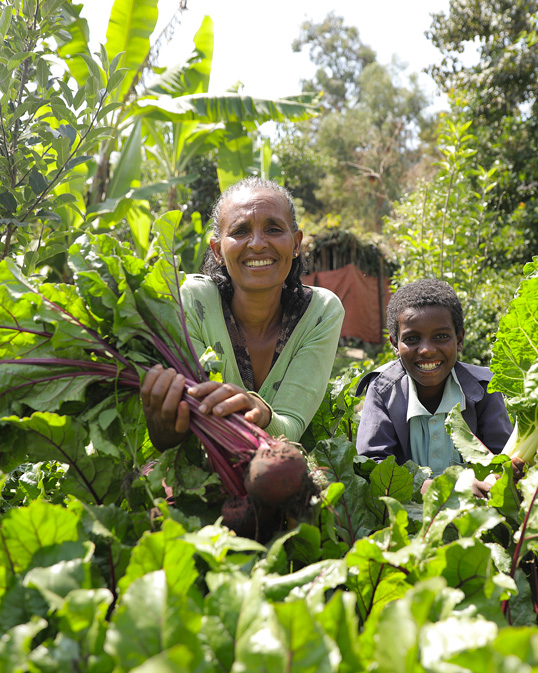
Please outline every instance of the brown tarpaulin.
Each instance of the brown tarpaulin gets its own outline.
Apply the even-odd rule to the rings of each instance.
[[[339,269],[312,273],[302,278],[303,283],[307,285],[324,287],[335,293],[341,300],[345,310],[345,315],[340,336],[347,337],[356,337],[368,343],[381,343],[382,339],[381,321],[380,317],[379,284],[378,278],[366,275],[353,264],[349,264]],[[385,279],[385,306],[389,296],[390,280]]]

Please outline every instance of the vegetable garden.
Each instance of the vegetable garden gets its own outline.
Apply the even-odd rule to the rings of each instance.
[[[193,408],[195,435],[180,447],[158,454],[150,443],[138,392],[146,370],[157,363],[185,370],[194,379],[219,376],[219,358],[209,349],[199,364],[191,355],[178,292],[185,273],[196,269],[205,245],[200,215],[184,225],[182,211],[166,207],[164,215],[154,217],[155,198],[186,182],[187,158],[218,146],[221,184],[250,167],[269,176],[271,161],[264,142],[256,163],[252,130],[266,118],[297,120],[315,114],[308,98],[268,102],[233,94],[226,99],[206,95],[212,36],[209,20],[195,37],[195,55],[184,68],[172,70],[133,101],[124,97],[135,85],[143,53],[112,52],[114,28],[96,63],[89,51],[86,32],[76,6],[59,0],[23,2],[13,0],[0,9],[0,175],[1,260],[0,265],[0,670],[9,673],[325,672],[440,673],[538,671],[538,465],[533,465],[538,441],[538,256],[524,266],[516,294],[502,316],[493,347],[491,388],[503,393],[516,428],[506,453],[494,457],[471,437],[456,410],[446,421],[466,465],[449,467],[421,496],[421,486],[430,473],[411,462],[399,467],[391,458],[379,464],[357,456],[354,439],[361,401],[354,395],[360,377],[373,363],[351,368],[330,382],[323,402],[301,442],[314,490],[305,509],[282,505],[281,525],[266,540],[257,529],[243,538],[224,525],[221,513],[226,497],[245,495],[242,471],[257,448],[270,440],[240,417],[199,421]],[[176,142],[168,178],[140,187],[144,136],[162,158],[170,149],[157,129],[164,118]],[[59,36],[60,52],[78,83],[76,92],[49,70],[50,45],[36,36]],[[487,500],[472,496],[472,479],[498,475]],[[511,459],[516,454],[528,464],[516,482]],[[114,12],[128,4],[117,0]]]

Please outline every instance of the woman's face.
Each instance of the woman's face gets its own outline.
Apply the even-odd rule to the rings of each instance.
[[[247,187],[229,195],[220,208],[220,240],[211,239],[211,246],[217,262],[225,264],[230,275],[234,289],[242,289],[246,291],[268,290],[274,288],[281,288],[290,271],[293,258],[299,254],[302,237],[302,231],[292,231],[292,218],[287,200],[284,195],[265,189],[253,189]]]

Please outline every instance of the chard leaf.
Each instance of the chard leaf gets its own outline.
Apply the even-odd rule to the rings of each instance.
[[[534,607],[534,600],[531,588],[523,570],[518,568],[515,573],[515,580],[517,588],[517,594],[510,598],[507,614],[510,616],[510,622],[513,627],[520,627],[527,626],[536,628],[536,613]],[[535,658],[533,663],[537,663]]]
[[[234,665],[245,671],[263,671],[269,673],[279,673],[286,670],[290,660],[290,656],[282,626],[277,618],[274,606],[261,598],[256,583],[250,583],[249,588],[249,596],[245,597],[236,630],[235,657]]]
[[[201,615],[194,603],[183,593],[180,585],[169,584],[164,570],[158,570],[144,575],[134,580],[122,595],[106,635],[105,649],[113,658],[119,671],[126,671],[143,664],[148,659],[178,645],[184,645],[190,652],[193,657],[193,669],[202,662],[203,657],[200,642],[197,637],[201,624]]]
[[[317,608],[326,590],[335,588],[345,583],[347,576],[346,561],[330,559],[312,563],[298,571],[283,576],[279,575],[267,576],[261,582],[263,592],[267,598],[273,601],[282,601],[290,595],[294,600],[298,598],[306,600],[308,604],[312,604]]]
[[[292,602],[278,603],[274,605],[276,617],[283,631],[285,652],[287,663],[285,670],[291,673],[297,673],[311,670],[321,673],[329,673],[336,670],[336,664],[340,659],[340,654],[337,647],[326,635],[320,625],[314,618],[305,601],[297,600]],[[247,670],[255,670],[255,668],[247,668]],[[250,661],[254,664],[254,658]]]
[[[491,366],[494,376],[488,387],[489,391],[499,391],[511,397],[522,394],[525,374],[533,363],[538,360],[538,257],[534,257],[532,262],[526,265],[524,269],[525,277],[521,282],[515,297],[510,303],[508,311],[501,319],[493,348]]]
[[[206,526],[194,533],[185,533],[183,537],[184,541],[191,542],[195,547],[197,552],[208,564],[212,571],[217,571],[229,567],[227,557],[228,551],[245,552],[243,551],[265,552],[265,547],[253,540],[238,537],[233,533],[222,527],[214,525],[212,526]]]
[[[453,442],[455,447],[459,452],[465,461],[469,463],[478,463],[482,465],[489,465],[494,458],[494,454],[472,433],[464,419],[459,404],[457,404],[446,417],[445,426],[449,435]]]
[[[409,544],[408,528],[409,522],[409,518],[407,510],[399,501],[389,497],[380,497],[380,500],[384,503],[389,516],[389,526],[386,530],[387,534],[386,548],[395,551],[405,547]]]
[[[530,550],[537,552],[538,548],[538,466],[533,466],[528,471],[525,477],[518,483],[518,487],[523,499],[520,514],[520,519],[527,515],[526,522],[526,527],[524,530],[520,528],[516,533],[515,538],[518,541],[523,532],[524,536],[520,553],[520,559]]]
[[[504,673],[533,673],[533,669],[521,661],[517,655],[503,657],[495,648],[495,644],[490,643],[481,647],[471,648],[450,657],[447,661],[447,665],[452,666],[456,666],[458,671],[460,670],[473,671],[473,673],[489,673],[492,671],[501,671]]]
[[[90,502],[101,504],[112,497],[115,501],[121,493],[120,483],[127,469],[125,464],[111,464],[110,459],[100,457],[95,451],[87,450],[87,432],[81,424],[69,417],[46,412],[36,412],[30,417],[20,418],[16,416],[0,418],[0,430],[11,427],[15,431],[8,435],[10,444],[23,446],[28,460],[35,462],[46,460],[53,460],[68,464],[69,468],[64,486],[67,492],[77,495]],[[4,444],[0,440],[0,447]]]
[[[423,580],[430,577],[441,576],[445,578],[448,586],[463,591],[467,599],[478,601],[480,593],[484,592],[486,583],[490,580],[493,570],[490,562],[491,556],[491,550],[478,540],[471,538],[466,538],[435,549],[435,556],[429,556],[413,571],[413,577]],[[500,602],[497,606],[500,615]]]
[[[497,635],[498,629],[495,623],[481,619],[475,619],[465,616],[458,616],[454,615],[443,621],[433,624],[426,624],[423,628],[421,634],[421,660],[426,670],[430,670],[440,662],[449,660],[457,653],[471,649],[482,647],[488,643],[492,643]]]
[[[87,648],[94,656],[98,654],[102,655],[102,644],[105,636],[107,624],[107,613],[114,598],[113,594],[107,589],[74,589],[66,596],[62,606],[58,609],[57,614],[62,632],[69,634],[79,642],[85,644]]]
[[[48,567],[33,568],[26,573],[24,580],[24,585],[38,590],[52,609],[57,610],[63,607],[65,599],[69,592],[82,588],[91,589],[91,571],[90,564],[79,558],[67,561],[63,561]]]
[[[471,469],[465,470],[458,466],[450,466],[442,474],[435,478],[424,495],[424,511],[422,528],[419,534],[423,541],[435,544],[442,542],[444,532],[447,526],[472,508],[476,507],[478,499],[472,495],[471,485],[474,478],[474,473]]]
[[[453,522],[462,537],[474,537],[478,538],[485,531],[494,529],[498,525],[502,523],[504,519],[497,511],[494,506],[486,507],[481,507],[472,509],[466,512],[460,517]],[[492,505],[491,498],[488,504]]]
[[[79,517],[75,514],[58,505],[54,505],[45,501],[32,501],[28,507],[9,510],[2,518],[0,542],[0,553],[3,559],[9,559],[10,566],[15,573],[22,573],[32,566],[33,560],[38,551],[69,541],[76,541],[78,537]]]
[[[370,509],[375,515],[378,520],[384,524],[387,516],[387,511],[384,502],[380,499],[383,497],[390,497],[401,502],[405,502],[410,500],[413,494],[413,475],[404,467],[397,465],[394,456],[391,456],[377,465],[372,471],[370,475],[370,487],[368,501],[368,505]]]
[[[87,387],[104,379],[100,372],[84,371],[79,365],[78,369],[71,366],[61,366],[25,364],[23,359],[19,361],[1,363],[2,387],[0,394],[0,415],[4,416],[11,412],[24,413],[25,409],[29,407],[34,410],[52,412],[59,410],[65,402],[83,402],[85,398]]]
[[[353,673],[361,669],[357,634],[359,630],[358,620],[356,614],[356,598],[354,594],[338,590],[331,597],[321,612],[316,615],[316,619],[322,626],[325,632],[338,646],[342,660],[338,669],[339,673]]]
[[[436,618],[446,605],[451,608],[458,598],[453,596],[447,590],[445,581],[441,578],[435,578],[415,584],[400,600],[389,604],[376,618],[368,620],[365,629],[359,637],[360,657],[365,668],[371,660],[376,661],[380,673],[408,673],[414,671],[422,673],[423,669],[419,664],[420,652],[421,629],[428,621]],[[393,637],[396,632],[398,637]]]
[[[0,670],[7,672],[14,671],[21,671],[27,667],[28,655],[32,647],[34,638],[47,627],[47,620],[36,616],[34,616],[29,622],[17,625],[5,632],[0,640]]]
[[[204,620],[203,631],[218,665],[224,670],[231,670],[234,660],[235,643],[238,620],[244,601],[248,598],[250,582],[242,575],[232,576],[228,573],[222,573],[219,583],[206,596],[204,600]],[[215,577],[209,572],[205,579],[212,584]]]
[[[503,627],[499,632],[495,642],[495,647],[498,652],[505,656],[513,655],[518,657],[522,661],[530,665],[536,665],[536,645],[537,637],[536,628],[522,627],[517,627],[513,628],[507,627]]]
[[[355,446],[344,437],[340,436],[330,440],[325,440],[318,443],[312,455],[318,465],[329,482],[339,482],[345,485],[345,491],[335,507],[335,521],[337,535],[350,547],[353,545],[354,541],[371,531],[376,525],[375,517],[366,506],[369,486],[366,480],[355,474],[354,468]]]
[[[403,596],[411,586],[406,581],[406,574],[398,568],[394,567],[388,563],[381,550],[374,540],[370,539],[358,540],[346,556],[346,560],[349,570],[347,585],[357,596],[357,607],[362,623],[371,615],[380,611],[387,603]]]
[[[135,580],[144,575],[161,569],[165,571],[168,584],[176,593],[187,594],[198,575],[194,562],[195,546],[181,539],[185,532],[184,528],[179,524],[171,520],[166,520],[160,532],[151,534],[147,531],[142,537],[132,553],[130,562],[126,572],[118,585],[121,591],[125,591]]]

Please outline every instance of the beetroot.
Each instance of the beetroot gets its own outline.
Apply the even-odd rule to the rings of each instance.
[[[244,482],[246,491],[255,502],[280,507],[284,505],[303,490],[304,482],[308,477],[307,464],[303,454],[296,448],[285,443],[280,443],[260,448],[254,455],[247,469]]]
[[[222,515],[223,519],[222,524],[234,531],[238,536],[251,538],[258,540],[266,540],[270,538],[276,527],[277,522],[276,517],[276,509],[273,507],[268,507],[255,503],[247,496],[245,497],[232,497],[225,501],[222,508]]]

